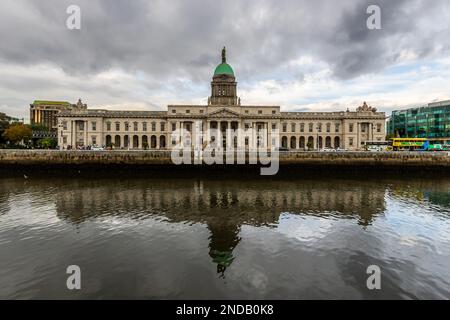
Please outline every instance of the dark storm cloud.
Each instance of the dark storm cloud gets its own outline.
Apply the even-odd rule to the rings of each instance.
[[[228,46],[230,60],[241,76],[251,79],[271,72],[284,64],[305,55],[312,56],[329,64],[335,76],[345,79],[368,73],[379,71],[397,61],[403,51],[410,50],[420,57],[436,53],[436,45],[440,44],[439,50],[449,50],[449,37],[440,37],[439,32],[449,31],[449,20],[441,16],[442,8],[448,9],[448,0],[404,0],[388,1],[343,0],[339,2],[328,0],[242,1],[174,0],[147,1],[106,0],[18,1],[2,1],[0,15],[0,37],[2,41],[0,60],[20,64],[50,63],[59,67],[69,74],[80,76],[116,68],[124,69],[128,72],[141,71],[155,78],[188,77],[193,80],[203,79],[220,60],[220,50],[223,45]],[[66,9],[70,4],[80,5],[82,12],[82,30],[70,31],[65,27]],[[369,4],[377,4],[381,7],[383,30],[371,31],[366,28],[366,10]],[[430,32],[432,25],[442,24],[436,33]]]

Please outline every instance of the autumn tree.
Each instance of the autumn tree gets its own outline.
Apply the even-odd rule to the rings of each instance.
[[[19,123],[15,124],[13,124],[8,128],[4,131],[3,135],[4,139],[8,141],[13,144],[16,144],[22,142],[28,142],[32,137],[32,130],[29,126]]]

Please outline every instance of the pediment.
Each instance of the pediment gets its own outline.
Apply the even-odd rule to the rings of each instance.
[[[213,118],[240,118],[240,113],[233,111],[227,108],[223,108],[218,110],[217,110],[208,114],[208,117]]]

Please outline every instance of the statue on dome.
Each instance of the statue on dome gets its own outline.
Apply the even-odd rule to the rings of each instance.
[[[226,63],[226,49],[224,45],[222,52],[222,63]]]

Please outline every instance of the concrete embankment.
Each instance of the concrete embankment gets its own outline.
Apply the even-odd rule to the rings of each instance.
[[[76,170],[88,168],[113,173],[117,170],[131,169],[133,171],[144,169],[166,172],[183,170],[188,171],[203,171],[213,169],[217,171],[236,170],[243,172],[255,169],[259,170],[262,166],[259,162],[255,165],[218,165],[210,166],[205,164],[199,165],[176,165],[172,162],[170,151],[66,151],[40,150],[0,150],[0,168],[1,172],[16,171],[45,170],[49,172],[56,170]],[[421,171],[436,171],[444,173],[450,173],[450,155],[446,152],[439,153],[417,152],[382,152],[378,153],[360,152],[281,152],[279,155],[280,171],[309,169],[316,170],[331,170],[341,169],[358,170],[363,172],[385,170],[400,171],[415,168]]]

